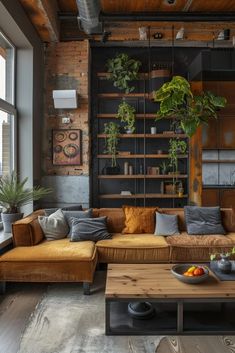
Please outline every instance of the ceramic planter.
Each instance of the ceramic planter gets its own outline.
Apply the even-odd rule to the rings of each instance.
[[[1,215],[3,224],[4,232],[7,233],[11,233],[12,231],[12,224],[16,221],[23,218],[23,213],[13,213],[15,214],[2,213]]]

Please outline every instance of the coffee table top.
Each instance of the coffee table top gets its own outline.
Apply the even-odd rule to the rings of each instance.
[[[205,282],[198,284],[189,284],[183,283],[176,279],[171,273],[172,264],[109,264],[108,266],[106,286],[105,297],[107,298],[156,298],[160,299],[173,298],[226,298],[235,298],[235,281],[220,281],[210,270],[210,276]]]

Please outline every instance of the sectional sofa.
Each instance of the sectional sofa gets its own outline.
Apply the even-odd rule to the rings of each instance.
[[[124,214],[122,208],[102,209],[93,209],[93,217],[107,216],[107,223],[108,229],[113,235],[112,239],[102,240],[95,243],[91,241],[71,242],[68,238],[52,241],[45,240],[44,235],[38,221],[38,215],[44,215],[44,210],[39,210],[13,224],[13,241],[14,247],[0,257],[0,281],[4,290],[5,283],[10,281],[23,282],[84,282],[84,294],[89,294],[90,285],[92,281],[97,263],[166,263],[189,262],[208,262],[210,253],[230,250],[235,244],[235,215],[232,209],[221,209],[222,222],[227,233],[226,235],[187,235],[183,209],[163,209],[162,211],[168,214],[177,214],[178,218],[180,234],[166,237],[152,234],[121,234],[124,227]]]

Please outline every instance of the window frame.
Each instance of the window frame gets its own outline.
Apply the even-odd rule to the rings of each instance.
[[[11,160],[12,160],[11,167],[12,170],[17,170],[17,112],[15,99],[16,97],[16,48],[15,46],[8,38],[0,28],[0,36],[2,36],[5,41],[11,46],[13,51],[12,64],[12,93],[11,91],[12,97],[12,103],[10,103],[6,100],[0,98],[0,110],[1,110],[10,115],[13,120],[13,127],[12,132],[11,130],[13,145],[12,143]]]

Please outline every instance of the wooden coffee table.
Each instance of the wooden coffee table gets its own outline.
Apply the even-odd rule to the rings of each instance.
[[[172,264],[110,264],[108,267],[105,297],[106,309],[106,335],[169,335],[204,334],[208,335],[215,334],[235,334],[235,281],[220,281],[211,271],[209,279],[205,282],[200,284],[185,284],[176,279],[171,273]],[[128,313],[127,308],[128,302],[143,301],[151,302],[157,312],[153,318],[145,320],[134,319]]]

